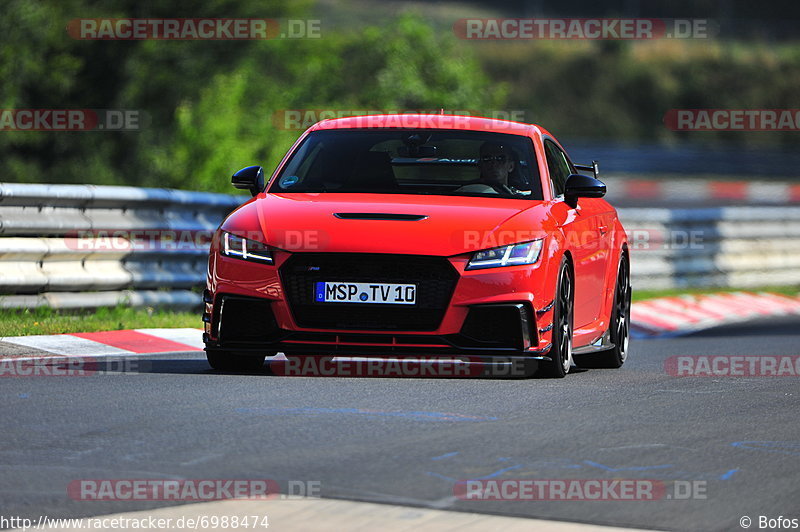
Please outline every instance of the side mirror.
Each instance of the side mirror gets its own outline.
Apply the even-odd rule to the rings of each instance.
[[[235,188],[245,190],[249,190],[252,196],[255,196],[263,190],[265,186],[263,170],[262,166],[249,166],[238,171],[232,176],[231,181]]]
[[[582,197],[591,198],[602,198],[606,193],[606,185],[601,181],[595,178],[583,175],[576,174],[572,174],[566,180],[564,193],[565,201],[569,206],[573,208],[577,207],[578,198]]]

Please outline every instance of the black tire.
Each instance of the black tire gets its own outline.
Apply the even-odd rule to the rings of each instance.
[[[568,261],[563,257],[559,270],[557,286],[554,299],[552,344],[549,354],[553,361],[542,365],[542,375],[553,378],[563,378],[569,372],[572,362],[573,314],[574,298],[573,283]]]
[[[264,367],[265,355],[242,355],[227,351],[207,351],[206,354],[209,365],[215,370],[220,371],[232,371],[251,372],[260,370]]]
[[[630,330],[631,291],[629,262],[626,254],[623,254],[620,262],[615,290],[614,307],[610,336],[611,342],[614,343],[614,348],[605,353],[606,368],[620,368],[624,363],[628,354]]]
[[[615,289],[614,302],[610,327],[610,341],[614,344],[613,348],[602,352],[584,356],[579,359],[581,367],[615,369],[621,367],[624,363],[628,354],[630,331],[631,290],[630,279],[630,268],[627,254],[623,254],[620,261]]]

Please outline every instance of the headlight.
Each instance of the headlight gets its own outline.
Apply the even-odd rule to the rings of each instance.
[[[468,270],[491,268],[535,263],[539,257],[543,243],[542,239],[528,242],[499,247],[476,252],[471,259],[466,268]]]
[[[274,263],[272,255],[266,244],[257,241],[244,238],[223,231],[221,255],[270,265]]]

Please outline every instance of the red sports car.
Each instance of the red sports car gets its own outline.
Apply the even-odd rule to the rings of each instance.
[[[249,166],[233,175],[233,185],[255,196],[228,216],[216,233],[210,251],[204,316],[206,353],[214,369],[249,370],[263,366],[265,356],[281,352],[288,356],[375,356],[476,357],[506,362],[519,359],[550,376],[564,377],[574,361],[591,360],[590,366],[620,367],[628,352],[630,299],[629,256],[626,236],[614,208],[603,199],[607,187],[597,179],[597,165],[574,165],[558,141],[541,126],[482,118],[445,115],[382,115],[325,120],[311,127],[296,142],[266,183],[261,166]]]

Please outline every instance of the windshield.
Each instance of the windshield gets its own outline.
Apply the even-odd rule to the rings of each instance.
[[[459,130],[326,130],[311,133],[295,152],[270,187],[269,192],[422,194],[435,195],[500,197],[542,200],[542,192],[531,140],[526,136]]]

